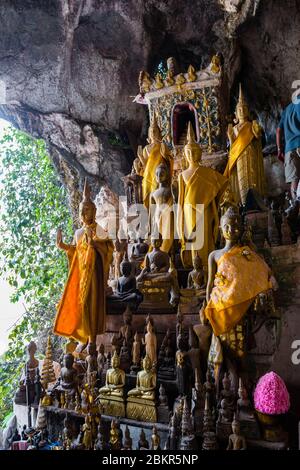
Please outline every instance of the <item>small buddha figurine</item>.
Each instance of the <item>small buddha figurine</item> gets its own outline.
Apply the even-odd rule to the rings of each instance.
[[[120,362],[119,356],[115,350],[112,360],[112,368],[108,369],[106,376],[106,381],[105,386],[100,388],[99,393],[99,397],[97,398],[123,397],[125,381],[125,372],[119,368]]]
[[[241,378],[239,378],[239,383],[238,394],[239,398],[237,401],[237,417],[239,421],[244,420],[251,420],[255,419],[254,417],[254,413],[252,409],[251,403],[248,397],[248,393],[246,388],[243,383]]]
[[[233,124],[229,124],[228,129],[228,136],[230,143],[230,149],[228,162],[224,174],[228,178],[230,178],[231,186],[233,190],[236,203],[240,203],[245,204],[247,195],[249,189],[254,189],[263,197],[265,193],[265,179],[261,139],[262,129],[256,120],[251,121],[249,117],[249,110],[243,95],[242,89],[240,84],[239,91],[239,97],[236,109],[236,115],[237,123],[233,128]]]
[[[128,304],[132,309],[136,310],[143,298],[142,294],[139,291],[136,286],[136,279],[132,272],[133,271],[132,264],[126,257],[120,265],[120,269],[121,277],[119,277],[117,284],[117,288],[116,292],[108,297],[107,298],[108,303],[113,302],[113,303],[117,302],[121,305]]]
[[[151,448],[151,450],[160,450],[160,435],[159,437],[158,432],[156,426],[154,426],[152,430],[151,443],[152,443]]]
[[[155,168],[155,175],[158,187],[155,191],[150,194],[151,224],[151,233],[157,233],[161,234],[162,242],[160,249],[164,252],[169,253],[173,243],[174,237],[174,214],[173,210],[174,200],[171,188],[171,179],[170,170],[166,162],[163,162]]]
[[[114,271],[114,276],[116,279],[120,277],[121,273],[120,268],[120,266],[122,262],[125,258],[127,254],[128,240],[126,239],[120,239],[119,240],[118,235],[115,242],[114,263],[115,268]]]
[[[141,356],[141,343],[140,338],[138,332],[136,332],[134,338],[134,340],[132,348],[132,363],[131,370],[133,374],[139,367]]]
[[[75,394],[77,389],[78,383],[78,375],[77,370],[73,367],[74,363],[74,356],[69,353],[64,355],[64,364],[61,370],[60,376],[58,382],[54,386],[52,390],[56,390],[64,392],[67,391],[71,394]]]
[[[188,355],[193,371],[195,377],[195,372],[197,369],[199,374],[201,374],[201,361],[200,363],[201,356],[198,339],[195,333],[194,332],[192,325],[190,325],[189,330],[189,349],[187,353],[187,357]]]
[[[191,368],[189,359],[187,355],[186,346],[186,342],[182,334],[179,334],[177,338],[177,349],[175,359],[176,357],[176,373],[177,385],[178,391],[180,395],[188,395],[190,391],[190,380]]]
[[[99,421],[97,432],[97,438],[95,442],[94,449],[95,450],[105,450],[106,446],[105,443],[105,439],[103,425],[101,420]]]
[[[132,438],[131,438],[129,429],[127,425],[126,426],[124,436],[124,442],[123,449],[126,450],[132,450]]]
[[[149,246],[140,236],[137,241],[133,244],[131,252],[130,259],[132,261],[139,261],[139,262],[143,261],[149,249]]]
[[[122,444],[120,438],[120,432],[119,430],[117,421],[113,419],[111,422],[110,437],[109,441],[111,450],[120,450],[122,446]]]
[[[156,89],[160,89],[164,87],[164,84],[160,73],[157,73],[155,77],[155,85],[154,85]]]
[[[82,390],[81,395],[81,406],[80,406],[82,414],[83,413],[87,413],[89,410],[89,395],[90,393],[88,384],[85,384]]]
[[[145,346],[145,350],[146,354],[151,362],[151,366],[155,365],[157,361],[157,342],[156,333],[155,335],[153,324],[149,321],[147,325],[147,332],[144,339],[143,343]]]
[[[97,358],[97,362],[98,376],[100,377],[106,361],[105,350],[104,345],[102,342],[99,347]]]
[[[219,405],[221,408],[220,412],[226,422],[230,421],[231,423],[234,412],[235,406],[235,399],[233,391],[231,389],[231,382],[229,377],[227,373],[225,373],[222,381],[223,387],[223,388],[220,393],[220,397]]]
[[[174,355],[175,357],[174,351],[172,345],[172,335],[170,329],[168,329],[165,336],[160,349],[159,356],[159,369],[158,373],[160,378],[170,379],[174,379],[175,369],[175,360]]]
[[[240,424],[235,415],[234,414],[234,418],[232,422],[232,428],[233,434],[230,434],[228,443],[227,450],[246,450],[247,446],[245,437],[240,434]]]
[[[205,275],[202,261],[199,255],[196,255],[193,259],[193,270],[189,273],[188,277],[188,281],[187,284],[188,288],[197,289],[203,289],[205,286]]]
[[[93,448],[92,430],[91,421],[91,417],[88,413],[85,418],[85,422],[82,429],[83,431],[83,440],[82,442],[84,446],[85,450],[92,450]]]
[[[87,347],[87,354],[88,354],[86,358],[87,370],[87,380],[89,384],[91,381],[91,375],[97,373],[98,364],[97,363],[97,355],[96,344],[94,343],[89,343]]]
[[[131,352],[132,347],[134,338],[134,335],[132,325],[132,313],[130,307],[127,305],[125,312],[123,314],[123,319],[124,325],[120,327],[119,334],[121,341],[125,340],[127,348]]]
[[[163,242],[161,234],[159,234],[158,238],[154,236],[151,240],[151,244],[153,248],[151,252],[148,252],[145,258],[145,267],[137,278],[137,281],[141,281],[144,279],[154,279],[155,277],[159,277],[160,274],[167,273],[170,267],[170,260],[169,255],[161,250],[162,242]]]
[[[188,74],[187,80],[188,82],[192,82],[197,80],[197,75],[195,71],[195,68],[191,65],[189,65],[187,74]]]
[[[174,75],[172,70],[168,70],[166,74],[165,85],[166,86],[173,86],[175,84]]]
[[[150,357],[146,354],[143,360],[143,371],[138,372],[137,376],[136,387],[128,392],[128,399],[130,398],[134,399],[134,397],[154,401],[155,399],[156,374],[152,369],[152,363]]]
[[[145,433],[142,427],[140,434],[138,444],[138,449],[141,450],[145,449],[149,449],[149,444],[147,440],[146,439]]]

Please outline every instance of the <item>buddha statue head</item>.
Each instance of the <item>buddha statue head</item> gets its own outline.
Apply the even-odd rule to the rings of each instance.
[[[244,98],[243,91],[242,93],[241,83],[239,86],[239,97],[237,105],[235,115],[236,113],[236,118],[240,124],[248,120],[249,116],[249,109],[247,104]]]
[[[233,241],[234,242],[238,242],[240,238],[242,231],[241,217],[236,207],[229,207],[221,218],[220,224],[223,236],[224,236],[225,240]]]
[[[68,368],[66,369],[71,369],[73,367],[74,361],[74,356],[70,353],[68,353],[64,355],[64,367]]]
[[[157,235],[159,236],[153,236],[151,239],[151,243],[154,248],[158,250],[159,250],[161,246],[163,241],[162,238],[161,234]]]
[[[157,123],[155,114],[153,114],[152,122],[151,123],[148,130],[148,142],[151,144],[156,143],[160,143],[162,139],[160,130]]]
[[[193,266],[194,270],[199,271],[203,269],[203,265],[201,257],[197,254],[193,259]]]
[[[236,414],[234,414],[234,417],[232,423],[232,428],[233,434],[238,435],[240,434],[240,423],[236,417]]]
[[[95,221],[96,211],[96,207],[94,203],[91,199],[90,188],[87,182],[87,177],[85,180],[83,195],[83,198],[80,204],[79,209],[80,218],[83,224],[86,225],[90,225],[94,223]]]
[[[150,372],[152,367],[152,365],[150,357],[146,354],[146,355],[143,360],[143,368],[146,372]]]
[[[156,168],[155,174],[156,176],[156,180],[158,184],[162,183],[169,183],[170,181],[170,172],[168,167],[166,163],[160,163]]]
[[[120,359],[116,351],[115,351],[112,357],[111,362],[112,368],[115,369],[119,368],[120,363]]]
[[[132,271],[132,265],[130,261],[128,259],[124,258],[120,265],[120,271],[121,275],[125,277],[129,277]]]
[[[184,147],[184,154],[188,163],[189,166],[197,164],[199,164],[200,160],[201,160],[202,152],[200,145],[196,142],[194,131],[191,122],[189,121],[188,125],[187,138],[187,142],[185,146]]]

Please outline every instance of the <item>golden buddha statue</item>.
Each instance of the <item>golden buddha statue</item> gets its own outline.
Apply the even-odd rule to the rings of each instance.
[[[60,336],[71,337],[85,344],[87,340],[95,344],[97,334],[105,333],[106,307],[106,292],[108,275],[114,249],[113,242],[108,239],[100,239],[97,233],[97,225],[95,221],[96,207],[91,199],[89,186],[85,180],[83,199],[79,208],[82,227],[75,232],[73,243],[69,245],[63,242],[61,229],[57,233],[57,246],[66,252],[69,260],[70,268],[68,279],[66,283],[63,295],[59,304],[54,326],[54,332]]]
[[[180,173],[178,177],[178,200],[177,229],[181,244],[181,256],[184,268],[192,268],[192,260],[197,254],[201,257],[204,268],[206,268],[209,253],[214,249],[219,227],[218,206],[218,201],[228,181],[218,172],[210,168],[201,166],[200,163],[202,152],[200,146],[196,143],[193,129],[190,121],[188,125],[187,143],[184,148],[184,154],[188,164],[188,168]]]
[[[157,73],[155,77],[155,81],[154,85],[156,89],[160,89],[164,87],[164,85],[161,74],[159,73]]]
[[[272,288],[271,279],[271,271],[263,259],[248,246],[240,245],[239,241],[241,236],[241,217],[236,208],[229,208],[225,214],[221,217],[221,229],[225,242],[225,247],[219,250],[216,250],[211,253],[209,259],[207,291],[207,305],[204,312],[212,327],[213,331],[216,336],[227,334],[231,337],[234,329],[239,329],[241,321],[257,295]],[[243,340],[242,336],[242,332],[237,330],[236,340]]]
[[[151,228],[151,233],[157,233],[161,234],[162,240],[161,250],[164,252],[169,253],[173,243],[174,237],[174,200],[171,188],[171,177],[168,165],[164,161],[156,167],[155,174],[158,187],[150,196]]]
[[[188,68],[188,73],[187,71],[188,75],[187,80],[188,82],[192,82],[197,80],[197,75],[195,71],[195,69],[191,64]]]
[[[97,399],[104,408],[104,413],[109,415],[118,416],[125,416],[124,394],[125,376],[125,372],[119,368],[120,364],[120,358],[115,350],[112,360],[112,367],[106,371],[106,378],[105,385],[99,389],[99,394]]]
[[[242,202],[245,205],[247,194],[249,189],[255,189],[262,197],[265,193],[265,180],[263,159],[261,141],[261,134],[262,130],[257,121],[250,121],[248,107],[244,99],[240,84],[238,102],[236,108],[236,118],[238,122],[234,127],[231,123],[228,127],[228,136],[230,143],[230,149],[228,162],[224,174],[230,180],[232,189],[236,203]]]
[[[143,360],[143,369],[137,375],[136,387],[128,392],[127,401],[127,407],[126,414],[127,418],[136,419],[140,421],[147,421],[156,422],[155,392],[156,384],[156,372],[152,370],[152,363],[150,357],[146,354]]]
[[[143,149],[143,154],[139,157],[142,162],[144,169],[142,185],[143,195],[143,203],[147,209],[149,206],[149,199],[150,195],[156,188],[157,183],[155,177],[155,172],[158,165],[164,161],[169,165],[171,175],[172,173],[172,169],[170,153],[166,145],[161,142],[162,139],[160,130],[157,124],[155,114],[153,114],[153,118],[148,131],[148,140],[149,144]]]
[[[145,338],[143,342],[145,346],[146,355],[150,360],[152,366],[156,365],[157,359],[157,340],[156,336],[152,322],[149,321],[147,324],[147,333],[145,334]]]

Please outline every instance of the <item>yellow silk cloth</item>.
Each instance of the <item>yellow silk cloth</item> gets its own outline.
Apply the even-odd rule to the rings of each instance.
[[[192,266],[192,258],[196,253],[200,256],[204,265],[207,266],[208,255],[215,247],[219,229],[219,220],[217,207],[219,198],[223,192],[227,185],[227,179],[218,172],[210,168],[199,166],[192,175],[187,183],[185,181],[181,173],[178,177],[178,204],[177,227],[179,237],[181,241],[181,256],[184,267],[188,268]],[[190,239],[196,228],[196,222],[198,217],[198,222],[203,223],[203,227],[198,227],[197,230],[203,229],[204,238],[203,248],[194,250],[192,242],[192,249],[187,250],[185,238]],[[203,204],[204,208],[196,207],[197,204]]]
[[[244,126],[241,129],[238,136],[232,145],[230,149],[228,162],[223,175],[228,179],[234,167],[238,159],[238,158],[250,143],[255,136],[252,130],[252,122],[245,122]]]
[[[217,272],[215,276],[214,286],[211,293],[210,299],[204,313],[212,326],[214,334],[218,336],[227,332],[237,325],[246,313],[251,304],[257,295],[268,290],[272,287],[270,280],[270,269],[261,257],[247,246],[235,246],[228,252],[222,255],[217,262]]]
[[[157,183],[155,174],[157,166],[161,164],[162,162],[166,162],[170,168],[170,176],[172,176],[172,168],[171,161],[164,158],[161,152],[161,143],[156,143],[158,144],[153,144],[148,156],[143,175],[142,187],[143,197],[143,202],[146,208],[149,209],[149,199],[150,195],[157,187]]]
[[[61,336],[70,337],[84,343],[88,340],[89,336],[94,337],[105,332],[106,308],[106,297],[105,293],[108,274],[114,248],[112,241],[106,240],[94,239],[94,246],[88,245],[84,234],[78,241],[76,246],[70,246],[67,251],[68,258],[72,260],[68,277],[61,300],[59,304],[54,326],[54,333]]]

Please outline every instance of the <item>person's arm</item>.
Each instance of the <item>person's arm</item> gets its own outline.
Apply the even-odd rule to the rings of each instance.
[[[281,117],[280,121],[276,130],[276,137],[277,153],[278,159],[283,162],[284,162],[284,142],[283,144],[284,138],[284,125],[286,110],[284,110],[281,116]]]
[[[214,282],[215,275],[217,271],[217,265],[215,259],[215,253],[214,251],[210,253],[208,260],[208,278],[206,294],[206,300],[208,304],[210,297]]]
[[[281,127],[278,127],[276,131],[276,137],[277,153],[278,159],[283,162],[284,162],[283,143],[283,135]]]

